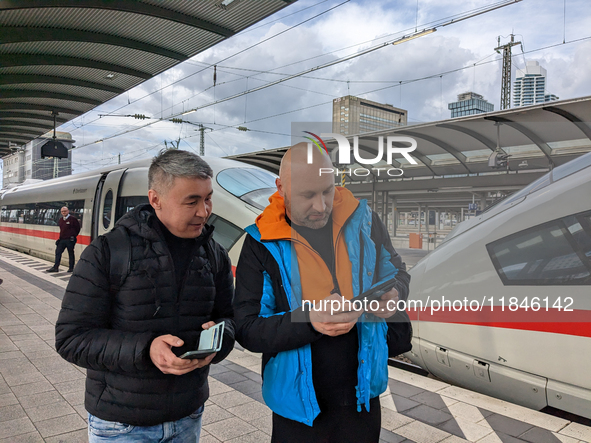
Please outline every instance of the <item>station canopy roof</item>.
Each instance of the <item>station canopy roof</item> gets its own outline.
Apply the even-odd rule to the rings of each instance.
[[[377,158],[379,136],[383,138],[385,146],[386,136],[403,136],[415,138],[417,149],[409,154],[419,163],[413,166],[399,154],[394,156],[394,161],[391,166],[383,160],[375,165],[352,164],[349,168],[395,167],[404,169],[404,179],[435,177],[472,176],[495,172],[488,164],[488,158],[497,148],[497,128],[499,146],[509,156],[509,171],[542,171],[557,166],[591,150],[591,96],[577,99],[548,102],[543,104],[433,122],[401,126],[390,129],[360,134],[359,139],[360,156],[366,159]],[[228,157],[278,173],[280,161],[288,147],[236,155]],[[367,176],[346,175],[346,182],[367,182]],[[329,138],[323,139],[330,153],[336,146],[336,140]],[[383,171],[378,176],[372,171],[372,175],[378,181],[389,179]],[[348,136],[351,148],[353,147],[353,136]],[[387,158],[384,149],[383,159]]]
[[[294,0],[172,0],[164,2],[159,0],[0,0],[0,156],[11,152],[9,145],[21,145],[53,129],[53,111],[60,113],[56,118],[58,126],[86,112],[233,35],[294,2]]]

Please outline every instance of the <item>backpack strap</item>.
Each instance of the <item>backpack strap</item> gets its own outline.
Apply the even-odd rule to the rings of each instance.
[[[398,309],[388,322],[387,342],[388,348],[388,354],[389,358],[393,358],[411,350],[412,348],[413,330],[409,315],[406,310],[400,311]],[[376,250],[376,260],[374,274],[374,280],[372,284],[375,284],[379,279],[380,258],[382,246],[376,242],[375,244]]]
[[[214,238],[210,238],[204,245],[204,246],[206,253],[211,265],[211,270],[214,275],[218,272],[218,262],[217,257],[212,244]]]
[[[105,234],[110,253],[109,292],[114,294],[118,292],[130,272],[131,260],[131,239],[125,227],[120,226]]]

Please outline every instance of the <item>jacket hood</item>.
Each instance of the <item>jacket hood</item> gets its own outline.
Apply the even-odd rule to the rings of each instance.
[[[137,206],[132,210],[124,215],[115,223],[115,227],[121,226],[126,228],[131,232],[149,241],[162,241],[161,235],[156,227],[158,220],[153,207],[149,204],[142,204]],[[212,236],[215,227],[205,224],[201,236],[205,242]]]
[[[293,235],[291,226],[287,223],[285,209],[285,202],[278,192],[275,192],[269,199],[270,204],[264,209],[263,213],[258,216],[255,222],[261,235],[261,240],[267,240],[290,239]],[[349,217],[355,210],[358,206],[359,202],[350,191],[342,187],[336,187],[334,199],[333,203],[332,216],[333,223],[340,228],[344,225]]]

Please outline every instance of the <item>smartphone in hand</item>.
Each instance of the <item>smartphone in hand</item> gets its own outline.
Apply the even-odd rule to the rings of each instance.
[[[201,359],[221,350],[224,330],[225,322],[220,322],[214,326],[201,332],[199,342],[198,349],[193,351],[186,352],[179,357],[183,359]]]
[[[372,301],[375,300],[379,301],[384,294],[388,292],[394,288],[397,280],[393,278],[380,284],[375,286],[350,300],[351,306],[356,302],[360,302],[365,306]]]

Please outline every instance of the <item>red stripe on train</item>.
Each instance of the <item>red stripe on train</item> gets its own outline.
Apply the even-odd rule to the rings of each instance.
[[[501,306],[484,306],[483,311],[479,312],[444,310],[431,313],[429,310],[422,311],[409,308],[407,311],[411,320],[442,323],[461,324],[522,330],[570,335],[586,337],[591,337],[591,311],[585,310],[560,311],[554,308],[546,309],[541,309],[537,312],[530,309],[520,308],[515,311],[509,311],[506,305],[503,312]]]
[[[10,233],[40,238],[55,240],[59,239],[59,232],[53,231],[46,231],[33,229],[9,227],[5,226],[0,226],[0,231]],[[84,245],[90,245],[90,236],[82,235],[77,236],[77,243]]]
[[[46,231],[23,228],[16,228],[12,227],[0,226],[0,231],[16,234],[30,236],[40,238],[45,238],[53,240],[58,240],[59,232],[50,231]],[[90,245],[90,236],[80,235],[77,238],[79,244],[86,245]],[[235,278],[236,272],[236,267],[232,265],[232,272]]]

